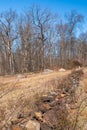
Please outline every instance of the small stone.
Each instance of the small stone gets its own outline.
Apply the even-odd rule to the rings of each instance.
[[[25,125],[26,130],[40,130],[40,123],[36,121],[31,120],[27,122],[26,127]]]
[[[42,113],[40,112],[35,112],[35,115],[36,119],[37,119],[41,121],[42,121]]]
[[[19,126],[15,125],[16,126],[12,126],[12,130],[22,130]]]

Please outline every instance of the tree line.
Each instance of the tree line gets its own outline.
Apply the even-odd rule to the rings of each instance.
[[[0,74],[10,74],[19,73],[30,72],[41,71],[48,68],[52,69],[60,67],[69,68],[73,67],[74,64],[77,64],[85,66],[87,65],[87,34],[82,27],[83,21],[84,21],[84,17],[76,11],[74,10],[68,13],[66,13],[64,19],[61,19],[58,15],[51,12],[47,9],[42,9],[38,6],[32,6],[19,15],[16,11],[10,9],[1,13],[0,14]]]

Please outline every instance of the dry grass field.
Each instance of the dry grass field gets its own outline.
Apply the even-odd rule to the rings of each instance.
[[[45,74],[43,73],[31,74],[27,74],[11,76],[3,76],[5,77],[1,76],[0,79],[0,102],[2,102],[2,104],[6,104],[7,106],[7,102],[10,100],[15,101],[13,100],[17,100],[22,94],[25,97],[29,98],[30,97],[33,95],[38,94],[36,93],[40,94],[42,92],[44,93],[49,91],[49,90],[56,89],[54,88],[52,88],[52,84],[51,85],[50,81],[55,80],[58,78],[60,79],[69,74],[70,74],[71,71],[67,71],[65,72],[54,72]],[[49,85],[46,84],[49,84],[50,82],[50,89],[49,89]],[[53,86],[54,87],[54,84]]]
[[[17,118],[18,113],[23,112],[25,113],[33,110],[36,109],[34,105],[34,103],[39,97],[43,95],[47,95],[49,93],[51,94],[55,92],[57,87],[59,83],[61,83],[63,79],[69,75],[72,71],[70,70],[68,70],[64,72],[55,71],[47,73],[41,72],[43,73],[39,73],[33,74],[35,73],[29,74],[24,74],[9,76],[0,76],[0,117],[1,125],[4,123],[8,122],[11,120],[15,120],[13,119]],[[87,69],[83,69],[84,73],[84,75],[81,81],[80,86],[81,86],[77,93],[81,92],[82,91],[81,95],[78,101],[79,101],[83,99],[87,96]],[[82,112],[80,117],[78,119],[79,124],[80,124],[87,121],[87,107],[85,107],[85,108]],[[82,109],[84,108],[84,104],[83,102]],[[81,130],[83,130],[82,128]],[[80,90],[81,88],[81,91]],[[79,105],[79,102],[78,103]]]
[[[47,94],[49,91],[50,93],[53,92],[56,88],[56,83],[59,78],[59,82],[61,82],[61,79],[71,73],[71,71],[61,72],[53,71],[55,72],[48,73],[44,73],[30,74],[23,74],[11,76],[1,76],[0,79],[0,109],[1,115],[0,113],[1,120],[3,120],[5,119],[6,121],[12,119],[10,118],[14,118],[15,114],[17,117],[18,112],[20,112],[22,110],[26,111],[28,110],[29,111],[33,109],[34,109],[33,103],[34,104],[35,100],[36,101],[39,96]],[[24,110],[26,109],[27,107],[27,110]]]

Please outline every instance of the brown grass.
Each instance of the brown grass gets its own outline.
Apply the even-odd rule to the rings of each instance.
[[[38,74],[27,75],[27,78],[17,78],[17,76],[9,77],[11,76],[7,77],[0,77],[0,97],[2,94],[2,98],[1,96],[0,101],[6,102],[6,101],[11,99],[13,100],[17,98],[21,95],[25,95],[25,97],[28,96],[28,97],[37,93],[39,93],[45,91],[45,90],[48,91],[47,89],[50,89],[46,87],[48,86],[45,86],[46,82],[50,82],[52,80],[56,78],[61,78],[69,74],[71,72],[69,71],[65,72],[56,72],[50,73],[46,75],[42,73]]]
[[[58,72],[57,71],[47,74],[42,73],[34,74],[27,74],[27,76],[23,75],[19,78],[17,75],[11,76],[0,77],[0,109],[2,110],[3,107],[3,116],[1,112],[1,116],[3,117],[2,120],[4,120],[8,121],[18,115],[18,113],[22,111],[26,112],[30,111],[34,109],[36,109],[34,105],[34,103],[40,96],[45,95],[49,92],[51,92],[55,90],[58,82],[57,78],[58,79],[61,81],[60,79],[61,79],[71,73],[71,71],[62,72]]]
[[[55,91],[58,84],[62,81],[63,81],[62,79],[69,75],[71,72],[72,71],[60,72],[55,71],[55,72],[50,73],[46,74],[42,73],[32,74],[27,74],[27,76],[26,77],[24,73],[21,77],[16,76],[18,75],[10,76],[0,77],[0,97],[1,95],[0,102],[0,111],[2,111],[0,115],[0,118],[2,118],[2,122],[4,120],[9,122],[10,120],[15,119],[18,114],[23,112],[25,113],[30,111],[36,109],[34,105],[34,101],[35,102],[43,95],[47,95],[47,93],[51,93]],[[86,93],[87,87],[87,74],[85,69],[85,72],[83,80],[81,82],[81,89],[82,87],[85,91]],[[87,109],[83,109],[85,110],[81,113],[81,115],[79,119],[80,120],[79,123],[83,121],[81,120],[87,120]],[[83,94],[83,95],[80,96],[79,100],[80,102],[80,98],[85,98],[83,97],[87,95],[84,95],[84,91]],[[77,93],[80,92],[80,88]],[[75,112],[71,111],[72,114]]]

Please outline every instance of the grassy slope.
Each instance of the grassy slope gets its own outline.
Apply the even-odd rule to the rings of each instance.
[[[6,106],[10,105],[7,103],[10,101],[14,102],[12,103],[16,102],[16,100],[22,96],[24,98],[30,98],[36,94],[39,94],[43,92],[44,94],[46,94],[44,93],[49,91],[49,85],[46,85],[50,83],[50,80],[51,81],[56,79],[57,78],[61,79],[63,77],[69,74],[72,71],[67,71],[65,72],[54,72],[46,74],[42,73],[34,74],[27,74],[26,78],[25,76],[19,76],[21,77],[15,76],[8,76],[2,77],[1,75],[0,80],[0,106]],[[53,90],[54,89],[51,84],[50,85],[50,90]]]

